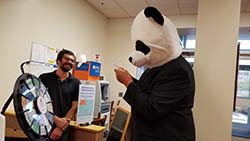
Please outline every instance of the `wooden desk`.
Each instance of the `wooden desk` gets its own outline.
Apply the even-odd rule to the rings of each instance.
[[[22,131],[21,127],[20,127],[15,115],[15,111],[13,110],[7,110],[5,113],[6,125],[5,136],[7,137],[22,138],[27,138],[26,134]]]
[[[71,127],[74,127],[72,128],[71,129],[70,136],[72,140],[73,141],[84,141],[82,140],[91,141],[104,141],[104,131],[106,128],[102,126],[92,125],[84,126],[80,126],[75,124],[75,121],[71,121],[70,124]]]
[[[84,126],[80,126],[75,124],[75,121],[71,121],[70,124],[71,128],[70,137],[72,141],[80,141],[84,140],[89,141],[103,141],[104,139],[104,131],[106,128],[102,126],[92,125]],[[27,138],[27,137],[20,127],[15,115],[15,111],[13,110],[8,110],[5,112],[6,124],[6,131],[5,136],[8,137],[23,138]]]

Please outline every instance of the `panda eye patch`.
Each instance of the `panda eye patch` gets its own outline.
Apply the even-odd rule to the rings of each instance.
[[[136,46],[136,51],[140,51],[146,55],[150,52],[150,48],[141,41],[139,40],[136,41],[136,45],[135,48]]]

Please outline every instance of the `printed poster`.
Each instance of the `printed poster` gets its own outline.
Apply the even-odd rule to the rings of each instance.
[[[79,124],[91,123],[93,119],[94,113],[95,96],[96,86],[94,85],[90,85],[80,84],[79,88],[79,92],[78,107],[77,114],[76,123]]]

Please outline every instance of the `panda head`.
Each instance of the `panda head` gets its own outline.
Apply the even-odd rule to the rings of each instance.
[[[181,55],[182,49],[180,43],[179,37],[176,29],[173,23],[166,17],[159,12],[156,8],[152,7],[147,7],[138,14],[133,21],[131,33],[132,39],[132,43],[134,47],[135,51],[130,54],[129,61],[134,65],[138,67],[145,66],[149,68],[152,68],[160,66],[176,58]]]

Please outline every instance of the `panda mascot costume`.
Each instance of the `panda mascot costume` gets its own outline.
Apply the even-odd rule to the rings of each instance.
[[[131,54],[129,61],[134,65],[138,67],[144,66],[148,68],[142,75],[139,80],[133,78],[126,69],[119,67],[115,69],[116,77],[119,82],[125,85],[127,89],[123,98],[131,107],[131,112],[132,116],[131,121],[131,130],[132,141],[195,141],[195,129],[192,112],[194,100],[195,87],[193,70],[190,65],[181,55],[182,50],[178,34],[174,25],[168,18],[163,15],[154,7],[147,7],[139,13],[133,21],[131,34],[132,38],[132,42],[135,50]]]

